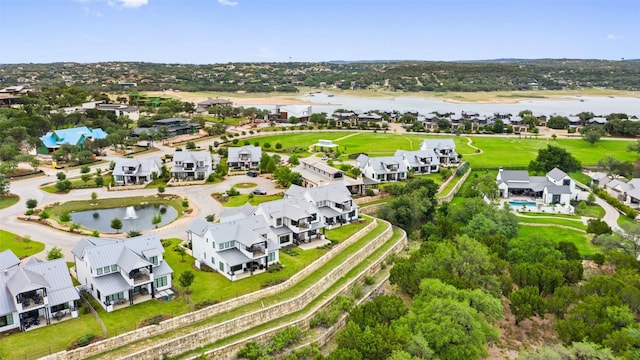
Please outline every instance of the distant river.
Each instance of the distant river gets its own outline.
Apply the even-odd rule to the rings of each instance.
[[[454,112],[458,114],[462,111],[473,111],[483,115],[489,115],[495,112],[504,112],[515,114],[526,109],[547,115],[556,114],[566,116],[583,112],[592,112],[597,115],[606,115],[616,112],[625,113],[640,117],[640,98],[616,97],[567,97],[555,99],[537,99],[523,100],[517,103],[506,104],[502,103],[452,103],[436,99],[412,97],[378,98],[343,96],[335,96],[331,97],[323,93],[317,93],[312,96],[307,95],[299,99],[313,103],[312,108],[313,113],[324,112],[330,114],[340,108],[365,111],[372,110],[390,111],[395,110],[402,112],[409,111],[417,111],[423,115],[434,111],[443,112]],[[273,110],[275,105],[253,105],[258,108]],[[244,105],[248,107],[252,105]]]

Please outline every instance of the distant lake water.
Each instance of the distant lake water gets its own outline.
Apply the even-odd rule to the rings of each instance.
[[[375,98],[348,96],[329,96],[323,93],[317,93],[312,96],[308,95],[299,98],[312,103],[312,109],[314,113],[325,112],[329,114],[340,108],[365,111],[372,110],[390,111],[395,110],[402,112],[409,111],[417,111],[422,114],[430,113],[435,111],[442,112],[454,112],[458,114],[462,111],[473,111],[483,115],[489,115],[495,112],[504,112],[515,114],[526,109],[547,115],[556,114],[566,116],[583,112],[592,112],[597,115],[607,115],[614,112],[624,113],[640,117],[640,98],[618,97],[570,97],[543,99],[528,99],[515,103],[452,103],[437,99],[413,97]],[[276,104],[272,105],[253,105],[258,108],[273,110]]]

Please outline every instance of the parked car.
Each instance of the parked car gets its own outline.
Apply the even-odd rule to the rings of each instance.
[[[328,160],[328,156],[326,155],[324,155],[321,159],[321,160],[326,161]]]
[[[253,190],[253,194],[258,195],[265,195],[268,193],[264,190],[259,188],[257,188]]]
[[[258,175],[259,174],[255,171],[248,171],[247,174],[248,176],[253,177],[257,177]]]

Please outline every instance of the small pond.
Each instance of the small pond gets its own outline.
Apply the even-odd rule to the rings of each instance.
[[[85,211],[74,212],[70,214],[73,222],[78,224],[85,228],[97,230],[104,233],[110,233],[117,232],[111,226],[111,221],[115,218],[120,219],[123,225],[119,232],[126,233],[133,230],[138,231],[145,231],[153,229],[156,227],[152,222],[155,215],[160,214],[162,220],[157,226],[161,227],[175,220],[178,214],[176,209],[171,206],[165,205],[147,205],[145,206],[135,206],[106,209],[100,209]]]

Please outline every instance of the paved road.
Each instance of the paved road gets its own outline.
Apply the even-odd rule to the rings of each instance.
[[[42,168],[47,175],[39,177],[11,182],[11,192],[20,196],[20,201],[11,207],[0,210],[0,229],[4,229],[22,236],[29,235],[34,240],[45,242],[45,252],[54,246],[61,247],[68,262],[73,260],[71,250],[82,236],[58,230],[39,224],[35,221],[31,222],[18,220],[17,217],[26,211],[26,199],[37,199],[39,208],[49,204],[74,200],[86,200],[91,198],[91,193],[96,192],[99,198],[113,198],[150,195],[157,194],[157,189],[147,189],[123,191],[109,191],[105,188],[73,190],[67,194],[50,194],[39,189],[43,185],[57,181],[55,174],[59,170]],[[257,183],[260,188],[265,190],[270,194],[282,191],[275,188],[273,181],[268,179],[264,176],[254,178],[244,175],[228,176],[225,181],[217,184],[176,187],[166,187],[166,194],[175,194],[187,197],[194,211],[191,215],[185,216],[161,228],[150,231],[164,238],[170,237],[185,238],[188,226],[195,217],[203,217],[210,214],[219,215],[223,209],[222,205],[211,197],[212,193],[223,192],[227,190],[234,184],[245,182]],[[143,155],[140,157],[162,156],[165,151],[173,153],[173,148],[165,148],[158,152]],[[80,170],[76,169],[67,172],[67,177],[80,176]],[[252,189],[237,189],[242,193],[251,193]],[[108,167],[103,165],[93,166],[92,171],[99,167],[104,168]],[[40,259],[46,257],[44,252],[37,255]],[[116,159],[108,155],[107,160]]]

